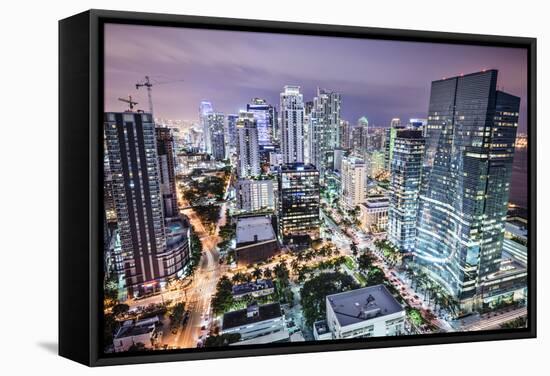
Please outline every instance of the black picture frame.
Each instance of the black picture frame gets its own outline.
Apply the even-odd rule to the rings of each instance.
[[[90,10],[59,21],[59,355],[89,366],[95,366],[267,355],[406,346],[529,338],[536,338],[536,75],[536,39],[531,38],[435,32],[252,20],[99,10]],[[372,338],[368,341],[348,340],[243,346],[211,349],[168,350],[150,353],[105,355],[101,348],[102,323],[99,306],[102,300],[101,271],[102,248],[101,244],[102,224],[101,210],[102,144],[101,133],[103,106],[103,25],[108,22],[130,24],[183,27],[355,38],[526,48],[528,52],[528,105],[527,118],[529,143],[528,170],[529,237],[528,282],[528,328],[520,329]]]

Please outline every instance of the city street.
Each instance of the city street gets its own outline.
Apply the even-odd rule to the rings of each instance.
[[[183,211],[194,228],[201,241],[203,248],[203,253],[200,264],[193,277],[193,281],[186,289],[186,294],[187,298],[186,307],[189,313],[188,321],[185,325],[178,333],[173,343],[168,345],[183,348],[196,347],[199,337],[207,332],[200,329],[203,327],[208,328],[212,318],[210,314],[210,304],[211,296],[215,293],[217,281],[223,273],[222,269],[226,266],[219,264],[219,256],[216,246],[219,241],[218,233],[219,227],[224,225],[226,220],[226,203],[221,206],[221,215],[215,229],[214,234],[209,234],[198,217],[192,209],[187,209]]]

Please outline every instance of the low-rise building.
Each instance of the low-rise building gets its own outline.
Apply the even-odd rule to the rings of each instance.
[[[177,172],[186,175],[192,173],[196,169],[211,169],[216,168],[217,162],[213,159],[206,153],[190,152],[185,152],[177,154],[178,165]]]
[[[276,255],[280,250],[271,218],[271,216],[261,215],[262,216],[241,217],[237,219],[236,234],[236,245],[235,252],[236,260],[238,265],[247,265],[263,261]]]
[[[233,286],[232,291],[233,298],[237,300],[250,296],[255,298],[269,295],[274,293],[274,285],[272,280],[266,279],[259,279],[253,282],[249,282]]]
[[[125,322],[118,330],[113,339],[114,352],[122,352],[129,351],[134,346],[139,346],[139,344],[143,344],[144,348],[149,349],[154,348],[155,344],[160,342],[160,340],[163,332],[157,331],[157,326],[159,322],[158,317],[154,318],[135,322],[131,320]]]
[[[285,342],[289,340],[289,335],[283,315],[279,303],[275,303],[259,305],[256,302],[251,304],[245,309],[224,313],[222,322],[221,334],[240,334],[240,341],[232,345],[256,344],[279,342]]]
[[[406,314],[404,308],[391,294],[382,284],[326,296],[326,312],[327,324],[333,339],[360,338],[367,337],[392,336],[405,334],[404,324]]]
[[[388,222],[388,216],[389,200],[387,196],[381,195],[367,197],[366,202],[360,205],[360,218],[361,226],[364,230],[375,234],[384,232],[387,230]]]

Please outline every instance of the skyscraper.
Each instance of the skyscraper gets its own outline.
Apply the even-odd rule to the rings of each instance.
[[[385,155],[383,151],[375,150],[369,150],[366,154],[366,159],[365,161],[367,165],[367,176],[373,178],[377,178],[380,174],[384,172]]]
[[[391,172],[391,162],[393,158],[393,153],[395,137],[396,137],[397,131],[405,128],[401,124],[400,119],[395,118],[391,120],[390,127],[386,129],[385,140],[385,146],[384,144],[385,152],[385,169],[389,172]]]
[[[418,210],[418,199],[420,188],[422,165],[425,143],[421,131],[413,130],[398,130],[394,142],[390,181],[388,220],[388,238],[401,252],[409,252],[413,250],[416,237],[416,222]]]
[[[281,127],[281,136],[283,163],[304,163],[304,107],[303,96],[300,92],[300,87],[296,86],[286,85],[284,90],[280,95]]]
[[[258,130],[258,144],[262,146],[267,145],[272,145],[274,141],[274,127],[277,117],[276,111],[274,107],[266,102],[266,100],[259,98],[253,98],[251,103],[247,104],[247,112],[254,114]]]
[[[353,209],[361,203],[365,202],[366,194],[366,166],[363,160],[353,156],[351,156],[342,158],[341,169],[341,191],[342,195],[341,198],[344,203],[349,209]]]
[[[400,128],[402,126],[401,121],[399,118],[392,118],[391,122],[390,123],[390,127],[393,128]]]
[[[228,114],[226,118],[225,138],[226,152],[228,156],[232,153],[236,153],[236,147],[238,139],[237,136],[236,124],[239,116],[235,114]]]
[[[210,132],[211,154],[215,160],[222,160],[226,158],[225,139],[225,117],[223,113],[216,112],[212,112],[207,115],[207,119],[208,127]]]
[[[353,153],[361,158],[365,158],[368,147],[368,119],[364,116],[358,119],[357,125],[351,130],[351,145]]]
[[[259,146],[258,143],[258,133],[256,121],[253,114],[249,112],[241,111],[236,124],[238,142],[237,143],[237,157],[238,159],[237,174],[240,178],[253,177],[260,174]]]
[[[237,183],[237,207],[241,210],[247,212],[251,212],[266,209],[274,210],[274,181],[270,179],[239,179]]]
[[[278,192],[279,196],[278,205],[278,222],[280,235],[285,243],[292,242],[301,242],[299,239],[303,238],[314,239],[319,237],[320,215],[319,211],[320,203],[319,171],[312,165],[296,164],[288,164],[282,165],[278,178]]]
[[[319,169],[321,180],[323,180],[326,170],[331,168],[329,161],[329,154],[335,148],[340,146],[340,140],[341,126],[340,122],[341,102],[341,97],[339,93],[319,88],[317,88],[317,95],[314,99],[311,113],[309,116],[309,161]]]
[[[124,113],[105,113],[104,122],[104,131],[110,169],[113,177],[113,194],[116,205],[117,221],[120,238],[126,284],[130,296],[134,296],[157,286],[162,281],[182,271],[188,259],[189,248],[186,235],[174,240],[170,235],[170,244],[168,244],[163,210],[157,149],[155,125],[150,114],[126,112]]]
[[[170,128],[158,127],[156,129],[156,138],[161,190],[164,212],[167,217],[173,217],[179,215],[177,201],[176,181],[175,172],[175,164],[174,139]]]
[[[239,115],[235,114],[228,114],[227,117],[227,140],[229,145],[236,145],[237,140],[237,136],[236,125]]]
[[[463,309],[470,310],[479,287],[488,276],[500,269],[505,217],[507,212],[514,148],[518,119],[520,99],[496,89],[498,70],[490,70],[432,82],[426,136],[426,149],[423,167],[415,258],[433,280],[441,285],[461,302]]]
[[[203,148],[206,153],[211,154],[212,151],[211,136],[208,119],[209,114],[213,113],[213,108],[211,103],[207,101],[201,101],[199,108],[199,120],[202,128],[203,134]]]
[[[352,132],[353,128],[349,121],[343,120],[341,120],[341,124],[340,128],[341,130],[340,143],[340,147],[347,150],[351,149],[352,145]]]

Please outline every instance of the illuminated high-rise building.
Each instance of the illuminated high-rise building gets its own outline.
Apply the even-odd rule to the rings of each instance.
[[[275,201],[274,194],[274,181],[270,179],[261,179],[257,178],[253,179],[247,178],[249,179],[239,179],[237,182],[237,205],[238,209],[247,212],[252,212],[260,210],[273,210]]]
[[[368,149],[368,142],[369,130],[368,126],[369,124],[367,118],[363,116],[358,120],[357,124],[351,131],[351,144],[352,152],[356,155],[362,158],[366,158],[366,153]]]
[[[366,186],[367,178],[365,161],[356,157],[350,156],[342,158],[341,169],[341,191],[342,195],[341,198],[343,202],[349,209],[353,209],[361,203],[365,202],[366,196]]]
[[[161,174],[159,168],[155,125],[150,113],[125,113],[105,113],[104,122],[105,140],[113,182],[113,194],[116,206],[117,223],[121,244],[121,255],[124,265],[125,283],[129,295],[133,296],[157,289],[162,282],[181,273],[188,259],[189,251],[189,234],[184,232],[184,227],[180,222],[176,230],[172,230],[172,219],[166,223],[163,208],[161,185]]]
[[[416,224],[418,209],[418,202],[425,142],[420,131],[414,130],[399,130],[396,135],[393,148],[393,155],[391,163],[391,170],[389,194],[388,227],[388,240],[394,244],[401,252],[409,252],[413,250],[416,237]]]
[[[223,113],[213,112],[207,115],[207,119],[208,127],[210,132],[211,154],[214,159],[218,160],[222,160],[226,158],[225,131],[225,117]]]
[[[335,148],[340,146],[341,120],[340,116],[341,108],[341,95],[336,92],[324,89],[318,88],[316,96],[313,101],[313,105],[309,119],[309,162],[315,166],[319,170],[322,181],[326,171],[332,167],[332,163],[329,162],[330,154]]]
[[[277,113],[275,107],[267,103],[266,100],[259,98],[253,98],[251,103],[247,104],[247,112],[254,114],[256,121],[258,132],[258,144],[261,146],[274,144],[274,134],[275,124],[277,121]]]
[[[384,138],[385,146],[384,144],[385,152],[385,169],[389,172],[391,172],[391,162],[393,158],[394,143],[398,130],[404,129],[399,118],[395,118],[391,120],[390,127],[386,129],[385,140]]]
[[[213,113],[213,107],[211,102],[205,101],[201,101],[199,108],[199,119],[203,134],[203,150],[210,155],[212,151],[211,136],[209,125],[208,116]]]
[[[166,127],[156,127],[156,138],[159,169],[161,190],[164,212],[167,217],[179,216],[177,201],[176,180],[175,172],[176,170],[176,158],[174,148],[174,138],[171,129]]]
[[[236,124],[237,136],[237,156],[238,160],[237,171],[238,178],[254,177],[260,174],[260,161],[259,156],[258,133],[256,121],[253,113],[241,111]]]
[[[438,283],[461,302],[462,309],[471,310],[483,282],[500,269],[505,221],[507,210],[520,102],[519,98],[496,89],[498,70],[489,70],[432,82],[426,136],[426,146],[419,202],[418,233],[414,253],[416,262],[422,266],[432,280]]]
[[[319,174],[318,170],[313,165],[295,164],[287,164],[281,166],[278,176],[278,222],[280,235],[285,243],[294,242],[302,238],[314,239],[319,237],[320,221],[320,197]]]
[[[228,114],[226,118],[225,138],[226,152],[229,156],[229,153],[234,153],[236,150],[237,140],[238,142],[236,125],[239,116],[235,114]]]
[[[304,163],[304,118],[305,114],[303,96],[300,92],[300,87],[296,86],[286,85],[284,90],[280,95],[280,102],[281,122],[280,126],[283,163]]]

